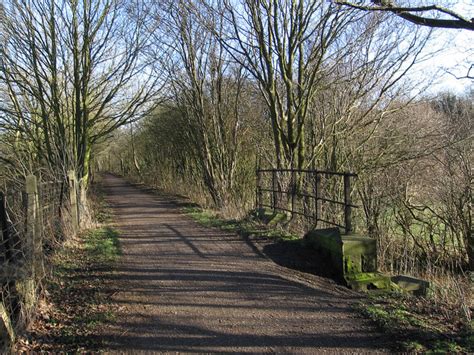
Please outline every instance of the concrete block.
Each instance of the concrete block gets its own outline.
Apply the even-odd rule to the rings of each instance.
[[[339,228],[329,228],[310,231],[305,235],[304,240],[306,245],[316,250],[321,255],[328,258],[331,263],[330,267],[334,269],[339,278],[345,281],[350,288],[361,291],[367,291],[377,289],[392,289],[397,287],[391,283],[390,277],[377,272],[377,253],[376,240],[366,237],[358,235],[341,235]]]
[[[426,296],[429,289],[430,285],[429,281],[409,276],[403,275],[392,276],[391,281],[400,287],[404,291],[412,294],[418,296]]]
[[[327,255],[331,258],[334,267],[342,276],[365,272],[375,272],[377,263],[376,244],[376,240],[366,237],[355,235],[341,235],[339,228],[330,228],[311,231],[304,236],[306,245]]]

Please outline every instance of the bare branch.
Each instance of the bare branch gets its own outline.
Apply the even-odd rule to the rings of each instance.
[[[445,71],[449,74],[455,78],[459,80],[462,79],[474,79],[474,74],[472,74],[470,73],[474,71],[474,64],[471,64],[471,65],[467,71],[466,75],[462,76],[459,76],[449,71]]]
[[[356,9],[367,11],[374,11],[391,12],[400,17],[408,21],[418,25],[435,28],[461,29],[474,31],[474,19],[469,19],[453,11],[437,5],[422,6],[416,7],[400,7],[395,5],[389,1],[381,1],[375,0],[372,2],[379,6],[370,6],[355,4],[351,2],[335,0],[335,4],[347,6]],[[421,13],[428,12],[433,11],[450,16],[450,19],[435,18],[418,15],[412,13]]]

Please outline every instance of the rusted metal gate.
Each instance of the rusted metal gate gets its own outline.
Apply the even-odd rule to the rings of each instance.
[[[357,177],[355,173],[296,169],[263,169],[257,168],[257,189],[256,193],[257,199],[256,203],[258,209],[269,208],[275,211],[289,212],[292,216],[301,216],[311,221],[317,227],[334,226],[341,228],[347,235],[353,231],[352,216],[352,209],[358,207],[352,203],[351,194],[351,180]]]

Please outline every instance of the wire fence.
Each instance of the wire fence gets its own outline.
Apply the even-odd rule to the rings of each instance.
[[[40,296],[41,284],[48,268],[48,257],[69,233],[64,230],[73,223],[78,225],[78,215],[72,212],[78,208],[70,202],[77,203],[77,183],[72,180],[39,182],[35,176],[28,176],[23,188],[0,190],[0,326],[0,352],[14,342],[15,334],[27,325],[34,317],[36,307]]]
[[[43,246],[45,254],[47,254],[53,250],[56,245],[62,241],[64,224],[63,226],[63,209],[69,204],[69,200],[66,197],[68,186],[65,181],[53,181],[39,184],[38,189],[41,208],[41,212],[43,231]]]

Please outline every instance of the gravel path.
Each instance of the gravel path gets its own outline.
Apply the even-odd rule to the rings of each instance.
[[[262,255],[256,246],[237,235],[202,227],[180,212],[177,200],[142,190],[115,176],[105,175],[103,185],[106,200],[112,207],[116,228],[120,231],[123,256],[109,281],[113,288],[112,299],[118,306],[118,314],[112,325],[103,328],[101,336],[107,339],[108,351],[206,352],[276,352],[280,353],[353,352],[373,352],[386,351],[390,340],[372,328],[367,321],[357,317],[351,310],[350,304],[357,300],[357,295],[325,279],[293,271],[277,265]]]

